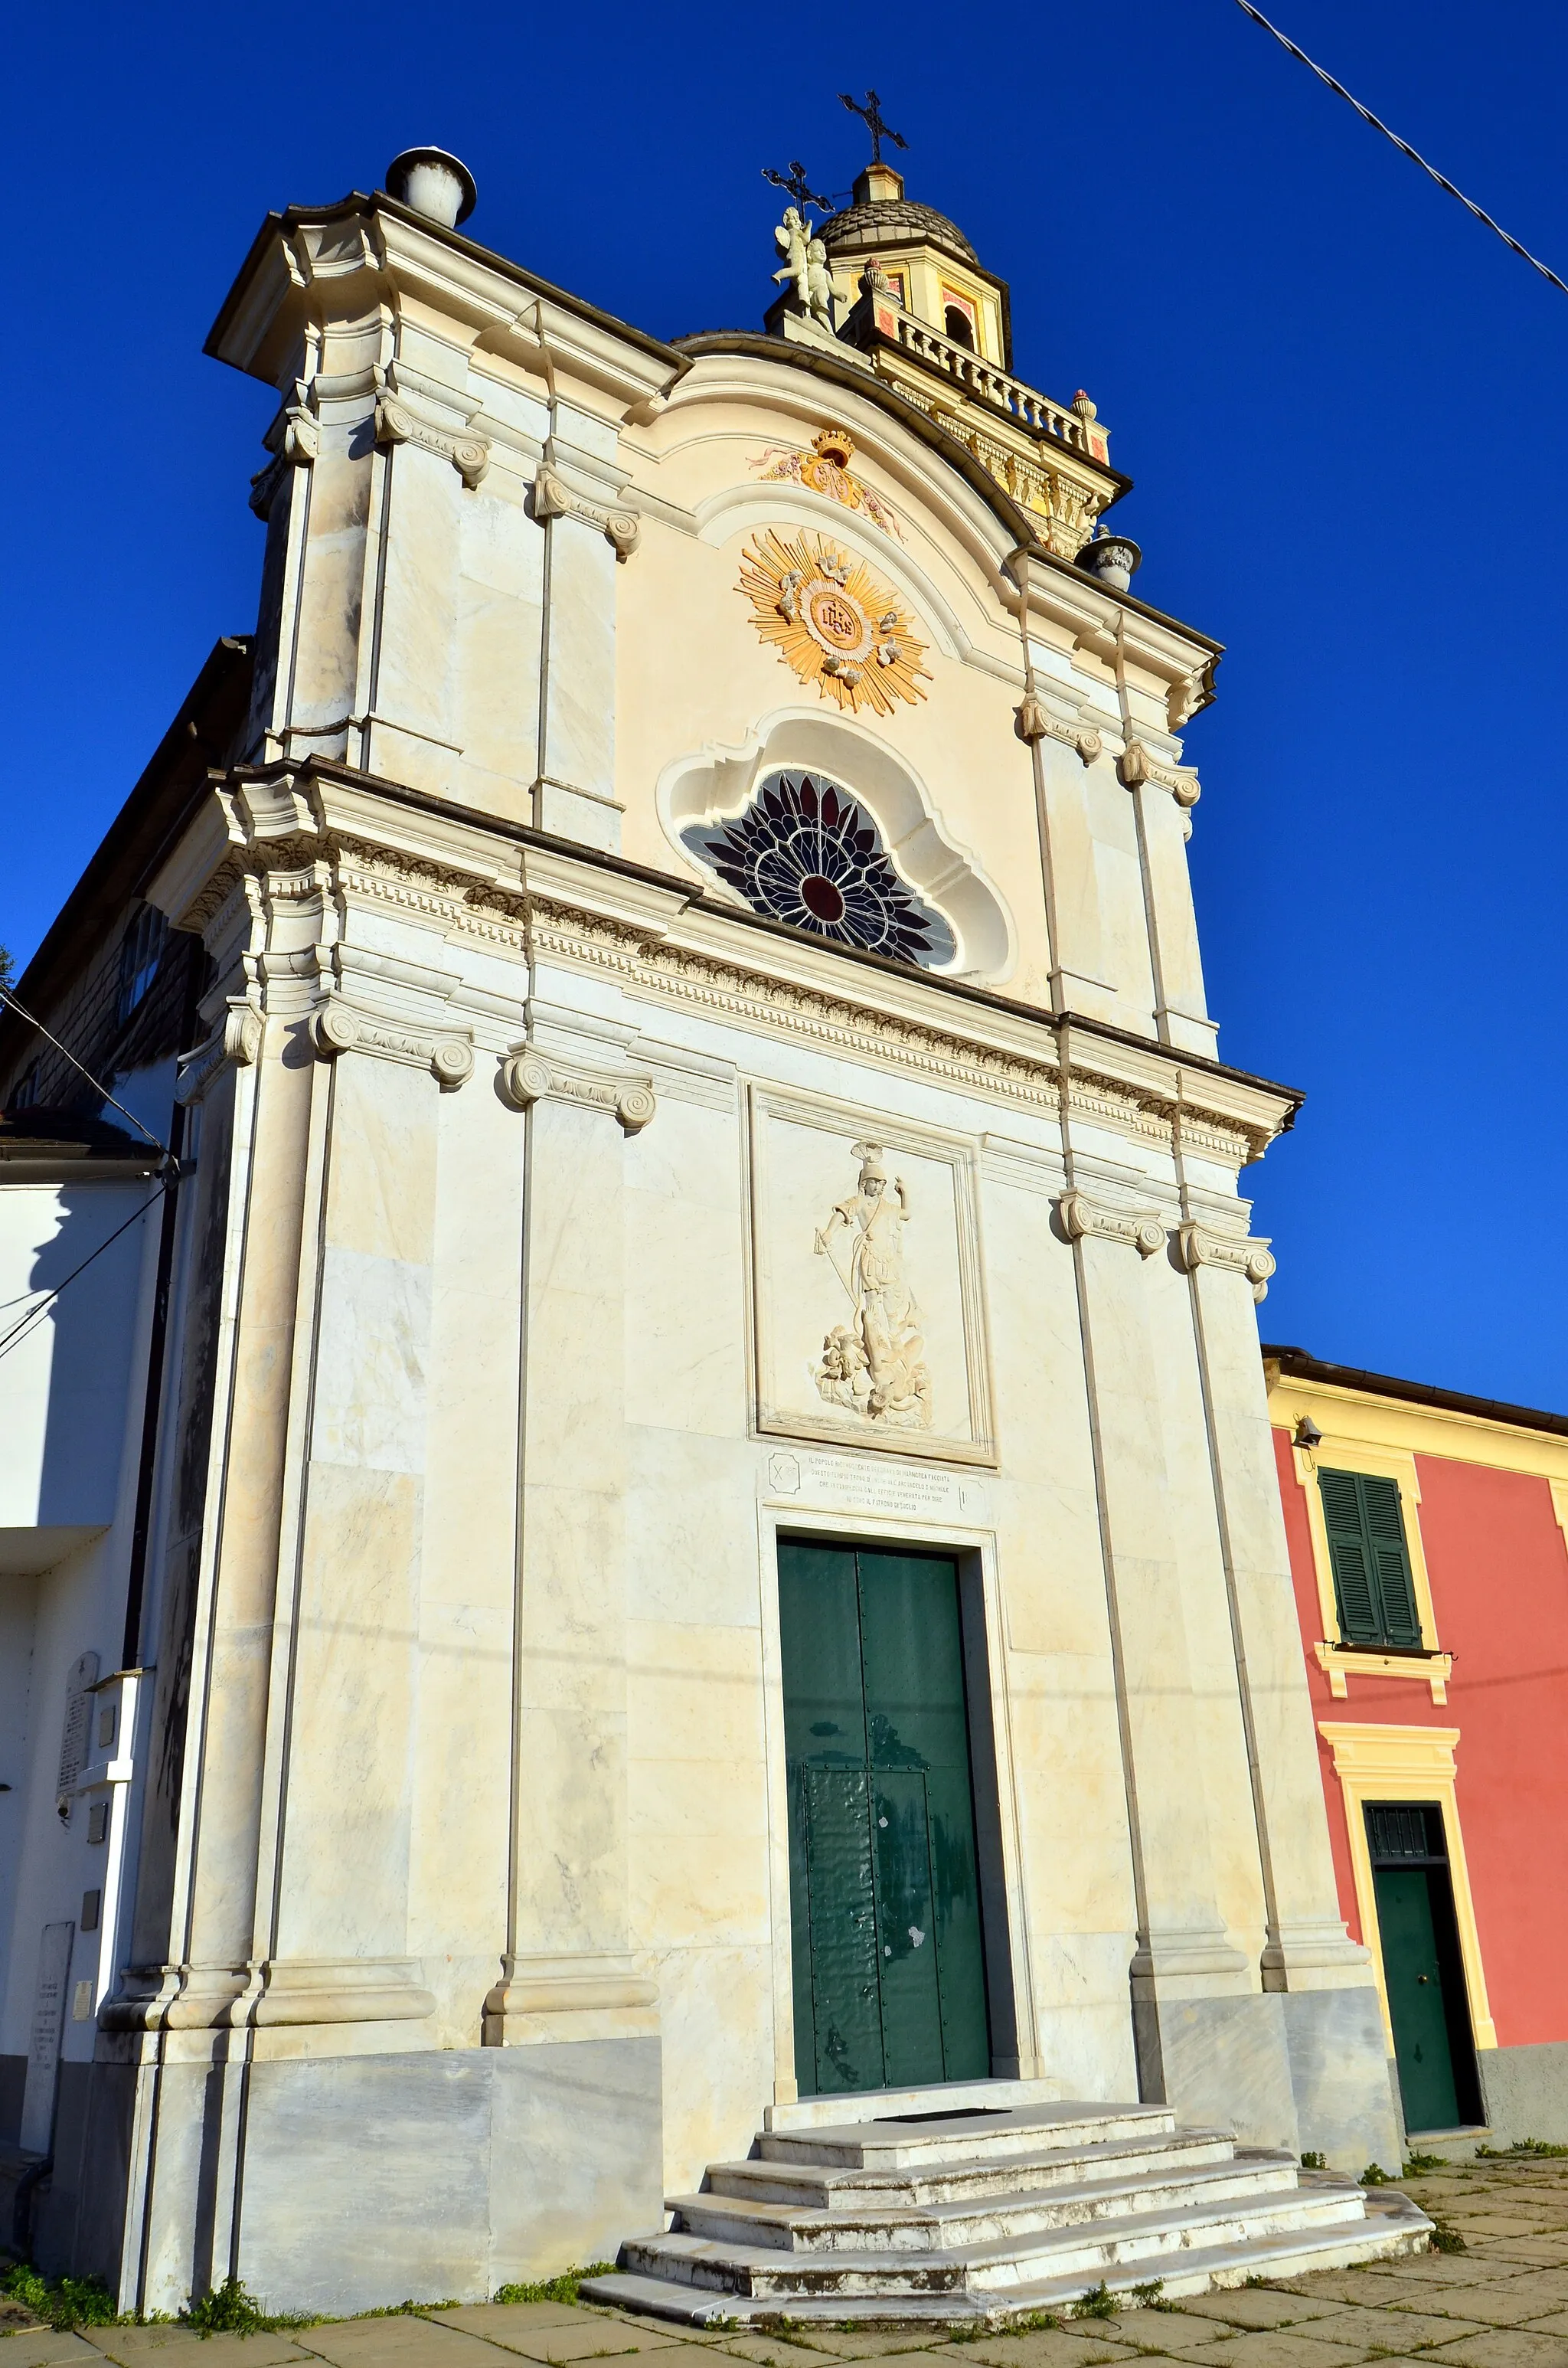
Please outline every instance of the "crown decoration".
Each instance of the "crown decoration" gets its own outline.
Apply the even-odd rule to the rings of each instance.
[[[859,563],[824,537],[804,533],[790,538],[770,529],[753,540],[744,551],[739,588],[750,598],[759,636],[775,646],[800,678],[852,712],[865,706],[881,714],[892,714],[899,700],[913,702],[925,697],[918,678],[931,679],[922,662],[927,647],[915,636],[914,621],[898,599]]]
[[[795,482],[867,517],[883,531],[902,541],[902,531],[892,511],[873,491],[850,471],[848,464],[855,451],[855,441],[848,429],[828,424],[812,436],[811,452],[769,446],[751,465],[760,470],[764,482]]]

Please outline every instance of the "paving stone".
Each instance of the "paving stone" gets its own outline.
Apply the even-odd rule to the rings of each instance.
[[[988,2338],[978,2343],[945,2347],[927,2355],[957,2368],[960,2362],[979,2361],[987,2368],[1095,2368],[1096,2364],[1128,2358],[1125,2347],[1115,2347],[1096,2339],[1047,2329],[1013,2336]]]
[[[1186,2359],[1212,2348],[1216,2342],[1231,2343],[1240,2330],[1214,2318],[1190,2311],[1187,2305],[1195,2298],[1186,2297],[1179,2305],[1165,2309],[1148,2308],[1120,2317],[1116,2323],[1120,2334],[1136,2341],[1139,2349]]]
[[[1568,2339],[1513,2328],[1489,2328],[1422,2356],[1427,2362],[1437,2362],[1452,2368],[1568,2368]]]
[[[1398,2352],[1414,2351],[1455,2340],[1463,2330],[1451,2319],[1410,2305],[1392,2305],[1384,2308],[1356,2306],[1345,2308],[1326,2326],[1312,2325],[1300,2330],[1312,2337],[1321,2335],[1336,2342],[1359,2344],[1369,2351],[1379,2349]]]
[[[1241,2287],[1183,2298],[1180,2310],[1246,2328],[1267,2329],[1289,2324],[1304,2323],[1338,2313],[1346,2306],[1332,2299],[1267,2289]]]
[[[801,2368],[813,2357],[803,2338],[788,2337],[778,2333],[757,2335],[725,2333],[715,2337],[712,2348],[725,2355],[733,2355],[757,2363],[757,2368]]]
[[[846,2304],[844,2326],[796,2323],[789,2331],[794,2341],[846,2361],[874,2358],[937,2346],[949,2351],[946,2330],[939,2322],[893,2330],[869,2328],[861,2331],[853,2325],[853,2305]],[[876,2306],[869,2301],[865,2306],[869,2314]]]
[[[1349,2305],[1380,2307],[1405,2299],[1424,2305],[1428,2298],[1425,2283],[1409,2277],[1400,2277],[1370,2268],[1318,2272],[1297,2279],[1271,2282],[1270,2291],[1296,2294],[1312,2300],[1324,2299]],[[1400,2270],[1406,2271],[1411,2263],[1402,2258]],[[1437,2256],[1417,2257],[1425,2263]]]
[[[166,2368],[282,2368],[282,2362],[309,2362],[312,2356],[290,2336],[280,2333],[224,2333],[204,2338],[189,2328],[175,2324],[99,2328],[93,2330],[92,2342],[105,2356],[127,2368],[152,2368],[159,2362]],[[7,2350],[0,2358],[8,2362],[11,2355]]]
[[[76,2333],[57,2331],[47,2327],[23,2325],[14,2332],[0,2332],[0,2362],[4,2368],[52,2368],[52,2363],[85,2362],[96,2365],[106,2355]],[[108,2335],[114,2330],[102,2329],[94,2332]]]
[[[1534,2296],[1534,2281],[1528,2277],[1503,2284],[1450,2285],[1441,2290],[1440,2309],[1450,2317],[1496,2327],[1506,2327],[1544,2316],[1554,2307],[1562,2307],[1562,2296]]]
[[[584,2311],[573,2314],[570,2322],[517,2327],[503,2338],[497,2333],[487,2337],[487,2345],[504,2343],[506,2351],[540,2362],[564,2363],[605,2356],[657,2351],[662,2354],[683,2341],[680,2330],[666,2324],[661,2328],[631,2324],[615,2316]],[[465,2368],[465,2362],[454,2359],[450,2368]]]
[[[579,2324],[585,2313],[570,2304],[540,2302],[516,2304],[490,2304],[436,2310],[422,2315],[432,2322],[506,2344],[517,2330]]]
[[[294,2340],[308,2351],[334,2363],[334,2368],[510,2368],[517,2347],[500,2347],[422,2316],[391,2315],[311,2326],[294,2332]],[[540,2329],[540,2340],[555,2330]]]
[[[1538,2236],[1530,2237],[1485,2240],[1478,2251],[1483,2258],[1500,2260],[1529,2266],[1551,2267],[1568,2266],[1568,2236]]]
[[[1221,2345],[1211,2342],[1201,2349],[1184,2350],[1179,2356],[1204,2368],[1346,2368],[1367,2357],[1367,2345],[1358,2342],[1340,2342],[1284,2330],[1241,2332]]]

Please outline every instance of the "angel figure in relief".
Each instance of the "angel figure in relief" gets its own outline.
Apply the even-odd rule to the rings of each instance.
[[[880,1144],[862,1143],[852,1147],[861,1164],[856,1194],[836,1205],[813,1241],[816,1253],[828,1258],[849,1301],[851,1318],[829,1330],[816,1374],[819,1395],[829,1404],[893,1428],[929,1428],[932,1421],[931,1382],[925,1358],[924,1321],[904,1269],[903,1229],[913,1214],[908,1189],[901,1178],[892,1178],[891,1198]],[[843,1263],[835,1245],[840,1235],[847,1236],[848,1259]]]

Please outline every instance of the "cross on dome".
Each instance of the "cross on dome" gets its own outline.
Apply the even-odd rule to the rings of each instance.
[[[881,142],[885,138],[900,150],[906,150],[908,143],[904,137],[886,124],[881,113],[880,97],[874,89],[867,89],[865,105],[856,101],[849,94],[840,94],[841,103],[865,121],[872,138],[872,165],[881,164]]]

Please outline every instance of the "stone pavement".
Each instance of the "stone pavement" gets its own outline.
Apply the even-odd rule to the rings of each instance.
[[[552,2303],[478,2305],[322,2323],[279,2334],[200,2338],[175,2325],[124,2326],[61,2334],[29,2322],[0,2333],[0,2368],[572,2368],[572,2363],[609,2358],[630,2368],[722,2368],[732,2359],[760,2368],[802,2368],[908,2353],[959,2368],[1098,2368],[1157,2355],[1191,2368],[1346,2368],[1389,2357],[1459,2368],[1568,2368],[1568,2159],[1460,2164],[1400,2184],[1426,2212],[1464,2237],[1468,2248],[1207,2294],[1177,2304],[954,2343],[944,2330],[858,2331],[854,2325],[755,2334],[677,2330],[626,2313]]]

